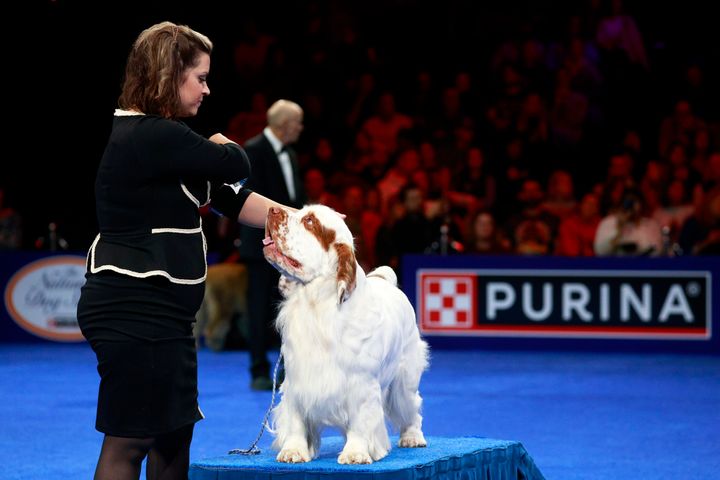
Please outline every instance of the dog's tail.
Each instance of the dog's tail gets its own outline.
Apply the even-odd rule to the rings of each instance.
[[[384,265],[376,268],[369,273],[368,273],[367,277],[379,277],[384,279],[389,282],[395,286],[397,286],[397,278],[396,274],[392,268],[388,266]]]

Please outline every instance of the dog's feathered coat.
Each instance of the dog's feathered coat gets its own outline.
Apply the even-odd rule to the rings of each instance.
[[[398,288],[396,275],[390,267],[379,267],[366,276],[355,260],[352,234],[338,213],[326,206],[311,205],[293,212],[277,208],[271,209],[268,215],[264,252],[266,259],[282,273],[280,287],[284,295],[276,323],[282,338],[281,352],[284,358],[285,378],[280,389],[283,398],[272,413],[273,446],[278,452],[277,459],[282,462],[307,462],[318,454],[322,427],[334,426],[344,433],[346,442],[338,458],[338,463],[370,463],[385,457],[391,448],[386,421],[390,422],[400,433],[399,447],[421,447],[427,445],[422,432],[421,399],[418,389],[421,376],[428,364],[428,347],[419,335],[414,310],[404,293]]]

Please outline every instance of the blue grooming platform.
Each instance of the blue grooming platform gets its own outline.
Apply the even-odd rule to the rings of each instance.
[[[429,445],[424,448],[400,448],[396,446],[397,437],[391,437],[393,448],[384,459],[369,465],[341,465],[336,462],[345,440],[341,436],[322,437],[319,457],[311,462],[298,464],[278,463],[275,458],[277,452],[267,449],[256,455],[226,455],[193,462],[189,467],[189,480],[329,480],[335,478],[345,480],[414,480],[418,479],[517,480],[544,480],[543,476],[528,453],[520,442],[476,437],[445,438],[441,437],[426,437]]]

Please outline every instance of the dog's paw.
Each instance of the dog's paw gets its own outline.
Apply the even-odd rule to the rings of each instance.
[[[372,458],[368,452],[360,451],[347,451],[343,450],[338,458],[338,464],[369,464],[373,462]]]
[[[276,458],[277,461],[285,463],[304,463],[310,461],[310,456],[308,452],[303,452],[298,449],[282,449],[278,454]]]
[[[416,432],[414,433],[406,433],[401,436],[398,442],[398,446],[404,448],[411,448],[426,447],[427,443],[422,433],[420,432]]]

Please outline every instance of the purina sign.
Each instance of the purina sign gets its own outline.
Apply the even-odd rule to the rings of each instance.
[[[510,269],[480,269],[464,270],[442,269],[418,269],[417,274],[418,297],[416,305],[421,331],[426,334],[459,335],[564,337],[709,340],[712,335],[712,275],[710,271],[606,270]]]

